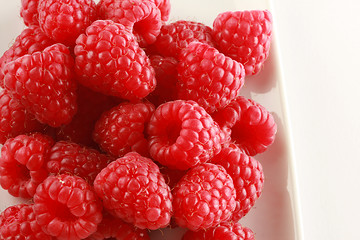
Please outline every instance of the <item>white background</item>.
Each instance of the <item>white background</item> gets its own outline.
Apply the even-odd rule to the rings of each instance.
[[[344,239],[351,240],[360,239],[360,233],[358,229],[360,209],[360,76],[360,7],[360,1],[350,0],[303,0],[299,1],[273,0],[273,12],[281,54],[292,129],[300,194],[301,211],[304,229],[304,240],[316,240],[320,239],[335,240]],[[16,28],[19,34],[23,27],[21,20],[14,22],[7,21],[13,15],[18,13],[20,0],[0,0],[0,55],[6,50],[10,43],[16,36],[6,34],[6,29]]]

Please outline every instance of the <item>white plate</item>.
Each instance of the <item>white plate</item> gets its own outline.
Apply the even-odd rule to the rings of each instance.
[[[240,221],[245,226],[249,227],[255,232],[257,240],[302,240],[302,227],[299,208],[298,193],[296,182],[296,172],[294,168],[294,159],[291,141],[290,129],[287,112],[287,107],[280,61],[279,56],[279,49],[276,42],[276,21],[274,27],[274,36],[269,58],[266,62],[262,71],[256,76],[247,78],[246,83],[242,91],[242,95],[253,99],[267,108],[275,117],[278,127],[277,137],[273,145],[264,153],[256,157],[263,165],[265,176],[265,184],[263,194],[254,207],[246,217]],[[218,13],[231,10],[269,9],[271,12],[271,3],[267,0],[171,0],[172,10],[170,21],[174,21],[182,19],[202,22],[210,26]],[[2,23],[9,23],[0,25],[0,34],[1,38],[0,55],[8,48],[10,40],[17,36],[23,27],[18,15],[19,3],[7,2],[1,3]],[[151,239],[157,239],[180,240],[183,233],[182,229],[171,230],[163,229],[151,233]],[[21,201],[13,198],[5,190],[0,190],[0,210],[17,203]]]

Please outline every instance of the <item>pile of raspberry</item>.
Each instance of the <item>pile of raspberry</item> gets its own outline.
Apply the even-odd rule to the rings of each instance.
[[[273,143],[276,132],[276,124],[271,114],[257,102],[239,95],[245,81],[253,81],[248,76],[258,74],[268,56],[272,32],[272,17],[268,10],[239,11],[219,13],[211,27],[199,22],[184,20],[169,22],[170,0],[101,0],[97,3],[91,0],[22,0],[20,14],[27,26],[0,59],[0,143],[2,144],[0,162],[0,186],[13,196],[22,198],[24,203],[6,208],[0,215],[0,239],[58,239],[63,240],[94,239],[150,239],[151,231],[163,228],[185,228],[182,240],[207,239],[255,239],[255,234],[239,222],[251,209],[262,193],[264,178],[262,166],[253,156],[263,152]]]

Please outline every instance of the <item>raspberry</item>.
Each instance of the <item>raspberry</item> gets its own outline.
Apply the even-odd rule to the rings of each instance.
[[[150,153],[153,159],[168,167],[183,170],[206,162],[219,152],[221,148],[220,137],[220,130],[218,126],[207,112],[194,101],[188,101],[178,100],[161,104],[155,111],[149,122],[148,129]]]
[[[104,111],[108,110],[116,105],[116,101],[112,97],[101,94],[102,93],[95,92],[83,86],[79,85],[77,91],[77,99],[78,109],[71,122],[56,129],[56,138],[59,142],[59,140],[71,141],[79,144],[95,148],[97,148],[97,144],[93,141],[92,137],[92,133],[95,127],[96,122]]]
[[[95,140],[104,151],[116,156],[120,157],[129,152],[134,151],[139,153],[144,156],[149,156],[148,143],[144,135],[144,131],[155,109],[151,103],[121,103],[121,104],[104,113],[98,121],[97,121],[93,135]]]
[[[113,216],[105,212],[104,212],[102,221],[99,225],[97,231],[89,237],[88,236],[87,240],[101,240],[105,239],[124,240],[150,240],[147,230],[137,228],[132,225],[125,222],[120,219]]]
[[[155,4],[159,9],[161,13],[161,20],[165,22],[169,20],[169,18],[171,7],[170,0],[150,0],[155,3]]]
[[[235,208],[235,201],[236,193],[234,187],[233,181],[222,166],[215,165],[215,164],[206,163],[195,167],[188,171],[182,179],[178,183],[173,191],[174,197],[173,205],[175,222],[181,227],[185,227],[193,231],[214,227],[230,218]]]
[[[39,0],[38,10],[39,18],[39,24],[42,30],[51,38],[57,42],[62,43],[66,45],[73,46],[77,37],[84,32],[87,27],[97,18],[96,3],[92,0],[68,0],[64,1],[52,0]]]
[[[240,149],[244,150],[247,155],[252,156],[265,151],[274,141],[277,128],[274,118],[264,107],[252,100],[241,96],[239,96],[223,109],[217,112],[213,117],[219,124],[222,129],[230,135],[232,140]]]
[[[67,173],[71,175],[75,175],[80,177],[86,180],[91,184],[92,184],[96,176],[102,169],[106,167],[110,160],[106,155],[102,154],[97,151],[93,149],[81,146],[75,143],[63,141],[59,141],[52,147],[49,153],[49,160],[47,163],[47,171],[55,175],[60,174]]]
[[[26,26],[39,25],[38,16],[38,12],[37,7],[38,9],[38,4],[39,0],[21,0],[21,4],[20,15],[23,19],[24,23]]]
[[[30,198],[34,195],[36,188],[47,176],[47,172],[45,166],[50,148],[54,143],[50,137],[38,133],[27,136],[28,135],[20,135],[14,138],[7,140],[3,147],[1,148],[0,167],[0,185],[12,195],[16,197]]]
[[[161,20],[161,13],[154,3],[154,0],[149,1],[137,0],[101,0],[98,5],[99,13],[99,18],[104,19],[112,20],[125,26],[129,31],[133,32],[142,48],[149,44],[155,42],[156,38],[159,34],[162,23]]]
[[[82,34],[77,40],[77,44],[74,50],[76,57],[76,64],[75,68],[77,73],[79,82],[95,91],[105,94],[119,97],[130,100],[137,100],[146,97],[150,92],[154,90],[156,83],[154,69],[150,66],[150,62],[144,51],[140,48],[133,35],[125,29],[123,25],[114,22],[110,20],[98,20],[88,27],[85,34]]]
[[[34,115],[36,119],[53,127],[56,127],[70,122],[73,116],[76,112],[76,82],[72,79],[72,75],[73,60],[67,48],[61,44],[54,44],[40,52],[36,52],[30,55],[25,55],[7,64],[4,70],[5,77],[4,82],[5,87],[9,92],[12,97],[18,99],[27,110]]]
[[[269,54],[270,45],[272,34],[272,16],[270,12],[266,10],[263,11],[259,10],[253,10],[251,11],[247,11],[225,12],[218,15],[213,24],[214,39],[216,41],[221,52],[239,62],[243,64],[245,68],[246,75],[254,75],[260,71],[263,64]]]
[[[39,225],[36,221],[34,212],[33,211],[33,205],[19,204],[9,207],[2,212],[0,216],[0,239],[13,240],[21,239],[44,240],[52,240],[52,237],[44,233]]]
[[[212,36],[212,29],[209,27],[201,23],[190,21],[186,21],[182,20],[166,25],[162,25],[161,31],[154,44],[160,54],[160,55],[173,57],[177,58],[181,51],[181,50],[186,48],[191,42],[196,41],[208,44],[210,46],[215,47],[215,43]]]
[[[20,103],[19,101],[10,97],[6,90],[0,91],[0,144],[4,144],[7,139],[15,137],[18,135],[32,132],[43,129],[43,125],[38,122],[33,115],[28,112]]]
[[[143,229],[147,228],[153,230],[165,227],[169,224],[172,212],[172,196],[169,188],[166,184],[164,179],[157,165],[150,159],[141,156],[137,153],[131,152],[111,163],[99,173],[94,182],[94,187],[97,194],[103,201],[104,207],[112,214],[122,219],[126,222],[134,224],[138,228]]]
[[[225,222],[227,223],[222,223],[218,226],[211,228],[207,230],[201,230],[197,232],[189,231],[186,232],[182,239],[183,240],[217,240],[221,239],[232,240],[255,240],[255,238],[254,234],[249,228],[243,227],[242,227],[240,223],[234,222]]]
[[[55,237],[60,240],[69,240],[67,239],[78,240],[83,239],[96,232],[98,224],[102,221],[101,205],[95,194],[91,189],[90,185],[84,180],[79,177],[63,174],[56,176],[49,176],[43,183],[39,185],[34,196],[34,210],[38,224],[42,227],[43,231],[48,234]]]
[[[235,222],[239,221],[239,220],[249,212],[255,203],[255,202],[260,196],[263,188],[264,180],[264,175],[261,164],[257,160],[253,158],[248,156],[243,152],[234,144],[230,144],[226,147],[223,147],[220,153],[213,158],[210,162],[217,164],[222,165],[230,176],[232,177],[236,191],[236,208],[231,219]]]
[[[179,89],[178,96],[180,99],[191,100],[195,101],[207,111],[211,113],[224,107],[237,97],[244,82],[245,73],[243,65],[235,61],[219,52],[214,48],[206,44],[197,42],[194,42],[189,44],[187,48],[179,55],[178,76]]]
[[[26,54],[32,54],[38,51],[41,51],[47,47],[55,43],[55,42],[46,36],[38,26],[31,26],[23,30],[21,34],[16,38],[13,44],[3,55],[0,59],[0,87],[4,87],[3,79],[4,77],[3,71],[6,64]]]
[[[154,68],[157,82],[157,85],[154,91],[148,96],[148,100],[157,106],[168,101],[175,100],[175,97],[177,94],[176,84],[177,80],[177,68],[178,62],[175,58],[171,57],[163,57],[159,55],[151,55],[150,58],[151,66]]]

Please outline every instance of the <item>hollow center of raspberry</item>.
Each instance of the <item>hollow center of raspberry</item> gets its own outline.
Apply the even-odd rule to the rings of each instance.
[[[27,167],[21,164],[17,164],[16,168],[15,173],[18,177],[18,179],[21,179],[23,181],[29,180],[31,178],[30,173],[30,172],[27,168]]]
[[[62,221],[71,221],[76,219],[76,216],[75,216],[71,213],[69,208],[64,204],[60,203],[56,201],[49,201],[48,205],[49,211],[51,215],[55,216]]]
[[[254,137],[254,133],[251,130],[250,126],[245,126],[244,124],[238,123],[233,126],[231,130],[231,138],[238,144],[242,144]]]
[[[177,122],[171,122],[166,128],[167,138],[169,145],[171,145],[175,143],[177,139],[180,135],[181,127],[181,123]]]

